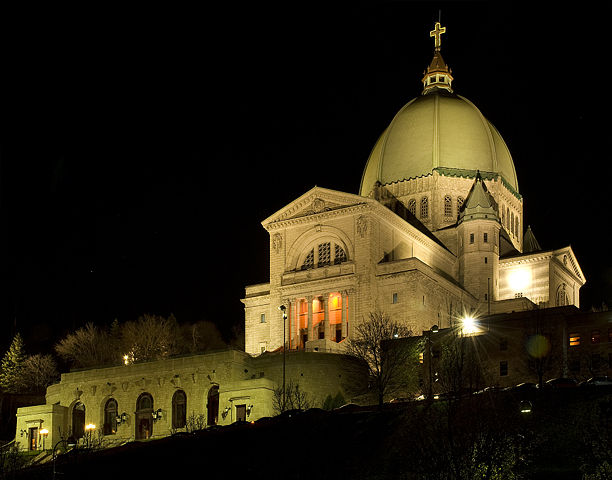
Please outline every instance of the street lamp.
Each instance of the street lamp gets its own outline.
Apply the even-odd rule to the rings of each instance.
[[[285,411],[286,401],[285,387],[286,371],[286,321],[287,319],[286,306],[282,304],[277,308],[282,312],[283,326],[283,343],[282,350],[283,354],[282,373],[282,411]]]
[[[465,336],[474,335],[481,332],[478,323],[476,319],[470,315],[467,315],[461,319],[461,334]]]
[[[39,433],[42,436],[43,446],[42,450],[44,451],[45,449],[45,440],[49,432],[50,431],[46,428],[42,428]]]

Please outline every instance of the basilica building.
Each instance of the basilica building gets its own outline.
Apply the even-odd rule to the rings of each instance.
[[[84,438],[93,428],[110,443],[164,436],[191,427],[229,424],[239,420],[250,421],[274,414],[274,394],[285,381],[298,383],[310,396],[312,406],[320,406],[326,397],[341,393],[350,401],[344,389],[346,355],[341,355],[346,341],[355,335],[356,328],[370,313],[381,311],[410,327],[416,337],[435,326],[447,329],[467,315],[519,314],[540,307],[577,307],[584,276],[570,246],[553,250],[542,249],[530,228],[524,224],[523,205],[514,163],[502,136],[473,103],[452,90],[453,75],[441,55],[441,36],[446,30],[437,22],[431,35],[434,40],[433,57],[422,78],[422,93],[399,110],[376,142],[364,166],[361,184],[356,194],[315,186],[261,222],[269,237],[269,279],[264,283],[247,286],[243,300],[245,315],[245,352],[232,350],[133,364],[62,373],[61,381],[47,389],[46,404],[22,408],[17,413],[16,443],[22,448],[39,449],[46,439],[50,446],[67,437]]]
[[[285,346],[288,350],[342,351],[342,342],[353,335],[357,324],[371,312],[382,311],[409,326],[417,336],[434,325],[447,328],[467,313],[491,314],[562,305],[579,305],[579,290],[586,281],[571,247],[543,251],[530,228],[524,227],[522,202],[514,162],[502,136],[471,101],[452,90],[453,74],[441,55],[441,36],[446,30],[437,22],[431,34],[434,40],[433,57],[422,78],[422,93],[402,107],[376,142],[365,165],[358,194],[315,187],[261,222],[270,235],[270,281],[246,287],[245,306],[246,352],[255,355]],[[278,308],[281,304],[286,308],[286,321]]]

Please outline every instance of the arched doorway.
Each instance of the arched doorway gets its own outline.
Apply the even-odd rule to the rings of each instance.
[[[142,393],[138,398],[136,403],[135,422],[135,440],[147,439],[152,436],[153,424],[153,397],[148,393]]]
[[[218,421],[219,409],[219,389],[218,385],[213,385],[209,390],[208,394],[207,403],[207,425],[211,426],[216,425]]]
[[[77,439],[84,437],[85,427],[85,407],[82,402],[78,402],[73,406],[72,417],[72,436]]]
[[[116,399],[110,398],[106,403],[104,409],[104,414],[103,435],[111,435],[116,433],[117,429],[117,423],[118,405]]]

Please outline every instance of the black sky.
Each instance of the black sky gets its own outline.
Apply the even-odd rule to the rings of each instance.
[[[5,285],[0,294],[1,347],[9,342],[15,322],[33,350],[46,349],[66,331],[92,321],[102,324],[132,319],[143,313],[175,314],[180,322],[214,320],[225,333],[244,320],[241,299],[246,284],[268,281],[268,237],[259,222],[315,185],[356,193],[369,151],[394,114],[421,91],[420,78],[434,51],[428,33],[440,12],[448,33],[443,38],[442,55],[453,70],[455,91],[471,100],[499,130],[513,154],[526,218],[544,249],[572,245],[588,281],[581,298],[584,306],[612,301],[612,265],[607,242],[610,164],[604,148],[608,133],[607,41],[595,8],[474,2],[433,3],[362,1],[340,7],[288,2],[282,6],[230,3],[197,9],[110,8],[4,13],[0,16],[0,122],[0,213],[1,267]]]

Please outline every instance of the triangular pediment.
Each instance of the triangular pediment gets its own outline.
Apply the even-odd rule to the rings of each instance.
[[[335,211],[354,206],[373,202],[373,200],[368,198],[357,195],[319,187],[314,187],[298,198],[276,212],[262,222],[264,227],[271,224],[288,220],[307,217],[327,212]]]
[[[585,277],[573,252],[572,248],[569,246],[564,248],[553,251],[553,257],[562,265],[566,268],[583,282],[585,282]]]

